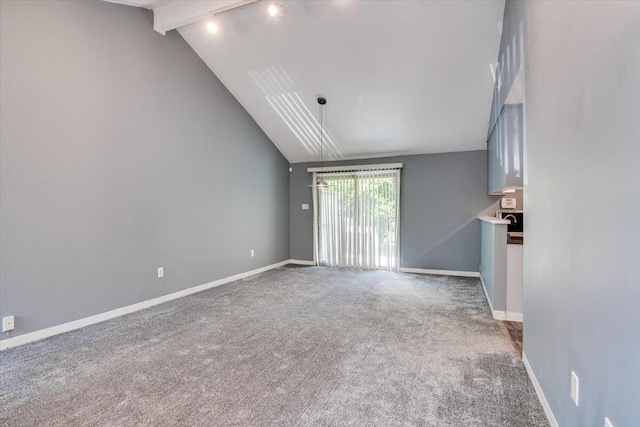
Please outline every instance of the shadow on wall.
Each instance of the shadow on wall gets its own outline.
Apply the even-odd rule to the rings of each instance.
[[[516,198],[517,203],[516,210],[523,210],[522,190],[515,193],[503,196],[494,196],[489,205],[476,214],[469,217],[459,225],[447,224],[444,230],[451,230],[449,233],[431,241],[419,252],[405,257],[401,254],[403,267],[413,267],[414,264],[427,265],[432,267],[414,267],[415,268],[450,269],[452,265],[461,265],[454,270],[466,271],[464,267],[470,267],[469,263],[459,262],[464,259],[469,260],[474,259],[475,250],[471,244],[467,248],[467,243],[479,238],[479,225],[477,217],[483,215],[494,216],[496,211],[501,210],[500,199],[505,198]],[[479,267],[479,259],[478,264],[474,269],[467,271],[477,271]],[[495,197],[501,197],[497,201]]]
[[[421,268],[464,271],[478,271],[480,263],[479,252],[480,226],[476,215],[472,217],[452,231],[435,241],[427,243],[421,250],[406,254],[401,253],[401,260],[402,267],[411,268]],[[469,242],[478,242],[477,246]],[[473,265],[473,261],[477,258],[477,263]]]

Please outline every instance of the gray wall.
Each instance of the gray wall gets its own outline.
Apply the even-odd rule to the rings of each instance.
[[[527,2],[524,21],[528,23],[525,44],[525,88],[526,152],[525,208],[527,212],[524,267],[524,350],[560,426],[602,426],[607,415],[616,427],[640,425],[640,251],[640,2]],[[580,406],[576,407],[570,399],[570,370],[575,371],[580,379]],[[508,14],[513,2],[506,2]]]
[[[401,176],[401,228],[400,238],[402,267],[468,271],[478,271],[480,262],[480,225],[476,217],[499,199],[487,195],[486,181],[487,177],[487,163],[486,150],[452,153],[326,162],[325,165],[373,164],[402,162],[404,166]],[[290,253],[292,259],[313,260],[313,213],[312,206],[311,173],[306,172],[308,167],[319,166],[319,163],[300,163],[292,165],[293,170],[290,180],[291,191],[290,196],[291,210]],[[301,210],[301,204],[310,204],[310,211]]]
[[[153,31],[151,11],[101,2],[1,1],[0,6],[0,130],[1,172],[0,315],[16,315],[14,336],[135,303],[287,259],[289,255],[288,163],[256,124],[175,30],[163,37]],[[157,280],[156,267],[165,266],[165,277]],[[256,252],[255,258],[249,258],[252,247]]]

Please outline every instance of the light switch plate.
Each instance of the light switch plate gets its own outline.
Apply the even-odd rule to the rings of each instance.
[[[309,210],[309,204],[302,204],[301,207],[302,205],[302,210]]]

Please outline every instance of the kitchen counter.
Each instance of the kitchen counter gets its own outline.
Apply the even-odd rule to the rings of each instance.
[[[510,221],[488,216],[479,216],[481,237],[481,261],[480,270],[483,288],[485,292],[493,317],[500,320],[522,321],[522,299],[523,235],[519,233],[511,235],[507,235]]]
[[[494,225],[507,225],[511,224],[511,221],[507,219],[502,219],[491,216],[480,216],[477,218],[481,221]],[[507,232],[506,237],[507,244],[512,245],[523,245],[523,236],[513,236],[508,233]]]
[[[510,220],[501,219],[491,216],[479,216],[478,219],[482,221],[490,223],[496,225],[507,225],[511,223]]]

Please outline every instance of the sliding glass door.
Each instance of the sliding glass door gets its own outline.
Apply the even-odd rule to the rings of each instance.
[[[399,265],[399,196],[400,174],[399,168],[389,170],[363,170],[339,172],[327,172],[314,174],[314,184],[318,178],[322,180],[328,185],[314,187],[316,239],[316,262],[320,265],[373,269],[397,270]]]

